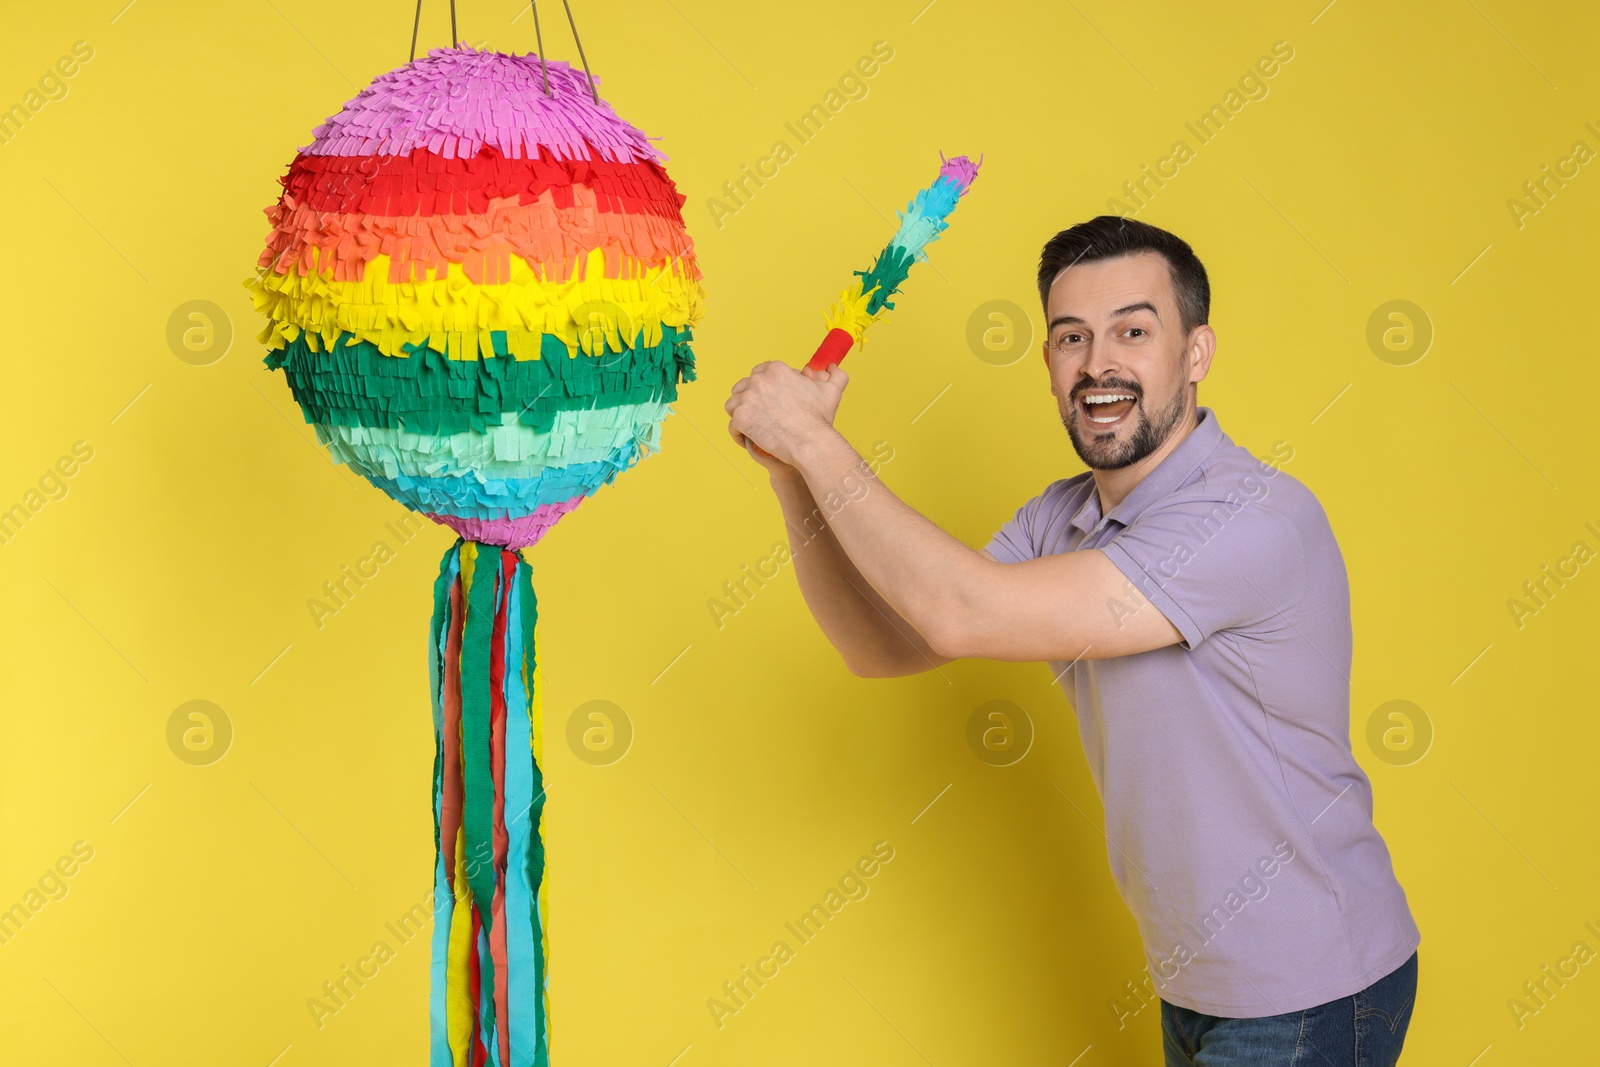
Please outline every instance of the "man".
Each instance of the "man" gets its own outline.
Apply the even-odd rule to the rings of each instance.
[[[960,543],[894,496],[831,424],[848,379],[838,366],[817,373],[764,362],[732,388],[729,432],[765,466],[790,528],[815,526],[818,502],[862,483],[793,560],[809,610],[855,674],[877,678],[915,673],[963,656],[1050,663],[1072,703],[1104,811],[1112,876],[1138,923],[1160,1008],[1167,1065],[1395,1064],[1414,1003],[1419,933],[1372,818],[1371,785],[1350,752],[1348,699],[1352,643],[1347,579],[1340,551],[1318,500],[1296,479],[1234,445],[1196,395],[1215,351],[1206,270],[1185,241],[1139,221],[1102,216],[1059,233],[1044,246],[1037,278],[1048,330],[1042,351],[1066,433],[1088,472],[1053,483],[1018,510],[980,553]]]

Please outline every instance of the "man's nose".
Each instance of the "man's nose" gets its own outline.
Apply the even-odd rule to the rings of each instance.
[[[1097,380],[1121,369],[1114,347],[1105,338],[1095,337],[1090,339],[1083,369],[1085,374]]]

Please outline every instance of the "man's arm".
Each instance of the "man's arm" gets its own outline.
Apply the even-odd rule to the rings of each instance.
[[[736,386],[727,406],[731,432],[741,443],[748,438],[800,472],[814,496],[853,478],[862,482],[865,489],[831,519],[830,527],[845,556],[891,609],[921,635],[938,655],[950,659],[971,656],[1018,661],[1093,659],[1127,655],[1178,643],[1183,635],[1100,550],[1076,551],[1004,565],[961,543],[895,497],[831,424],[848,376],[837,366],[822,376],[804,375],[780,363],[764,363]]]
[[[765,463],[770,472],[772,486],[784,514],[797,580],[804,598],[817,623],[852,672],[863,677],[897,677],[926,671],[951,661],[933,650],[924,637],[885,601],[855,567],[830,529],[830,524],[801,474],[785,464]]]
[[[868,491],[833,519],[832,527],[840,545],[868,583],[945,658],[976,657],[1016,661],[1067,661],[1128,655],[1180,642],[1181,633],[1101,551],[1079,550],[1006,565],[963,544],[904,503],[874,476],[861,456],[831,426],[809,438],[796,454],[797,467],[812,487],[834,483],[852,471],[867,481]]]

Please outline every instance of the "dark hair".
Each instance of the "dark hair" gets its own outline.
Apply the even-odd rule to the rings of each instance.
[[[1041,255],[1038,276],[1040,299],[1048,318],[1048,295],[1052,284],[1062,269],[1079,263],[1113,259],[1143,252],[1156,252],[1166,259],[1184,334],[1209,321],[1210,288],[1205,268],[1187,243],[1169,232],[1131,218],[1102,215],[1059,232],[1046,243]]]

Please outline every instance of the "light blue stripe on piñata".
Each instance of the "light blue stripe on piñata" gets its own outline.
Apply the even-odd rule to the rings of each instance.
[[[659,450],[661,423],[672,410],[665,400],[605,408],[557,412],[551,430],[542,432],[520,423],[516,412],[501,415],[502,424],[484,433],[474,431],[443,435],[422,434],[389,428],[316,424],[317,437],[335,459],[364,475],[426,477],[460,476],[474,471],[486,478],[533,478],[549,467],[601,461],[631,440],[651,452]]]
[[[533,801],[532,752],[532,727],[522,667],[524,663],[522,582],[515,579],[511,588],[504,652],[505,742],[505,805],[508,839],[504,893],[507,953],[510,1059],[512,1067],[525,1067],[533,1062],[534,1050],[541,1039],[538,1022],[542,1006],[536,976],[533,917],[527,871],[531,824],[530,811]]]
[[[629,441],[600,462],[547,469],[531,479],[489,479],[481,481],[469,476],[457,477],[414,478],[403,474],[391,479],[360,471],[372,484],[408,508],[422,512],[478,519],[516,518],[532,513],[537,507],[591,494],[636,463],[640,453],[636,442]]]

